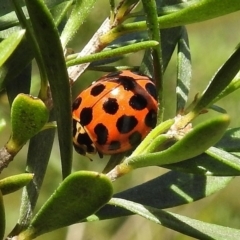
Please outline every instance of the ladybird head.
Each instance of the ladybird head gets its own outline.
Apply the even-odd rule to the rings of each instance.
[[[77,120],[73,119],[73,143],[75,148],[77,152],[83,155],[86,155],[86,153],[94,154],[96,153],[96,149],[84,128],[83,127]]]
[[[97,150],[94,144],[90,138],[88,134],[82,125],[77,120],[73,119],[73,145],[76,151],[77,152],[82,155],[87,156],[91,161],[90,155],[96,154],[97,151],[99,155],[99,157],[103,157],[101,153]]]

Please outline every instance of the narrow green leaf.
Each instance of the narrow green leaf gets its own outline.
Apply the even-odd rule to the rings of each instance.
[[[72,130],[71,105],[70,86],[63,51],[57,29],[50,13],[43,1],[39,0],[26,0],[26,3],[38,45],[41,50],[45,73],[50,84],[54,107],[56,114],[61,158],[62,164],[62,170],[63,178],[67,176],[71,172],[72,156]]]
[[[162,56],[163,68],[163,72],[165,72],[173,53],[181,35],[182,29],[182,27],[175,27],[177,28],[165,29],[161,29],[161,42]],[[140,72],[141,72],[149,76],[153,77],[153,67],[151,55],[149,50],[147,50],[144,55],[144,57],[140,67]],[[138,34],[142,34],[142,32],[136,32],[133,34],[137,35]],[[125,36],[124,34],[121,38]],[[171,41],[168,40],[171,39]]]
[[[68,43],[73,37],[77,32],[87,17],[94,6],[96,0],[78,0],[74,2],[76,3],[75,4],[67,22],[65,26],[61,35],[61,40],[63,48],[65,48]]]
[[[229,152],[240,152],[240,127],[236,127],[238,128],[230,128],[226,131],[221,139],[215,146]]]
[[[126,46],[121,47],[114,49],[105,51],[98,53],[93,54],[74,59],[75,60],[70,60],[67,62],[67,66],[73,66],[79,64],[101,60],[112,57],[121,56],[125,54],[126,54],[139,51],[142,50],[155,46],[159,45],[159,43],[155,41],[150,40],[148,41],[147,41],[136,43]]]
[[[197,239],[211,240],[215,239],[222,240],[235,240],[240,238],[240,230],[207,223],[193,219],[177,214],[172,213],[168,211],[165,211],[147,206],[146,206],[122,199],[112,198],[109,204],[120,207],[124,208],[149,220],[161,225]]]
[[[34,174],[33,181],[25,187],[23,188],[20,211],[18,222],[18,226],[17,230],[25,229],[29,224],[32,218],[38,198],[40,191],[45,175],[52,149],[54,139],[55,135],[55,129],[52,128],[42,131],[32,138],[30,141],[28,150],[26,167],[26,171]],[[53,111],[50,114],[50,121],[53,117]]]
[[[161,167],[163,167],[174,170],[191,173],[215,176],[239,176],[240,174],[240,158],[229,153],[223,150],[221,150],[217,148],[211,147],[204,153],[200,155],[182,162],[177,163],[173,164],[164,165]]]
[[[223,135],[226,129],[229,124],[230,120],[228,115],[221,115],[198,125],[192,130],[188,133],[180,140],[167,149],[163,151],[156,153],[147,154],[145,157],[140,155],[132,158],[131,157],[127,159],[120,165],[126,166],[130,168],[137,168],[146,166],[150,166],[168,164],[182,161],[198,155],[206,151],[209,147],[214,145]]]
[[[5,119],[1,118],[3,119],[0,119],[0,132],[5,128],[6,124],[6,123]]]
[[[3,199],[1,190],[0,192],[0,239],[4,239],[5,227],[5,212]]]
[[[45,3],[48,7],[49,8],[51,9],[52,8],[59,4],[61,4],[61,3],[69,1],[70,0],[56,0],[58,1],[54,0],[44,0]]]
[[[138,4],[139,0],[128,0],[124,1],[121,1],[117,7],[116,9],[117,9],[116,13],[113,13],[113,14],[114,19],[110,19],[115,22],[112,23],[116,25],[116,23],[119,24],[119,23],[124,21],[125,20],[124,17],[128,15],[134,7]],[[113,9],[114,4],[110,2],[110,5],[112,9]]]
[[[231,13],[240,10],[239,0],[232,0],[230,5],[228,0],[220,0],[222,1],[216,0],[193,0],[177,5],[174,11],[170,12],[170,14],[165,15],[158,17],[158,21],[160,29],[173,27],[180,26],[203,21],[211,19]],[[147,29],[146,21],[140,21],[138,22],[123,24],[118,26],[114,28],[103,36],[101,39],[104,42],[113,40],[122,35],[135,31],[142,31]]]
[[[153,70],[153,78],[155,81],[156,86],[158,94],[158,103],[160,103],[158,106],[158,123],[162,122],[163,120],[165,106],[164,105],[163,84],[163,71],[162,52],[161,45],[153,47],[152,46],[151,54],[152,58]],[[160,43],[161,42],[161,38],[159,25],[157,19],[158,15],[157,14],[157,8],[156,1],[152,0],[142,0],[143,8],[145,12],[146,16],[146,21],[148,28],[148,34],[150,39],[156,41]]]
[[[27,77],[25,76],[21,83],[17,82],[21,78],[18,78],[21,73],[23,77],[26,73],[25,70],[30,63],[33,58],[33,54],[32,50],[29,46],[29,43],[25,37],[24,37],[15,50],[2,66],[0,66],[0,91],[3,90],[6,86],[7,83],[10,88],[14,86],[14,91],[16,94],[16,91],[20,90],[20,88],[23,93],[28,93],[27,88],[31,89],[30,88],[30,84],[29,78],[28,80],[29,74]],[[26,89],[23,91],[22,87],[19,85],[23,86],[24,81]],[[10,102],[13,100],[14,96],[10,97]],[[31,67],[27,68],[31,70]],[[12,95],[12,92],[8,92],[11,94]],[[29,87],[26,87],[28,84],[29,86]]]
[[[190,86],[191,79],[192,73],[191,75],[192,70],[191,63],[191,55],[189,47],[188,36],[186,28],[182,27],[181,38],[179,39],[178,46],[178,54],[177,75],[177,90],[176,88],[177,94],[177,107],[176,112],[178,113],[185,108],[185,105],[188,99],[188,97]]]
[[[238,73],[235,77],[225,89],[214,99],[214,102],[216,102],[230,94],[235,91],[239,89],[240,87],[240,72],[238,72]]]
[[[120,198],[128,200],[145,205],[160,209],[169,208],[193,202],[206,197],[221,190],[227,186],[231,181],[234,177],[216,177],[190,174],[174,171],[170,171],[170,172],[137,186],[133,187],[121,192],[114,194],[113,198]],[[121,208],[112,206],[106,205],[97,212],[95,216],[90,217],[86,220],[90,221],[96,218],[103,220],[104,219],[109,219],[118,217],[125,216],[132,214],[132,213]]]
[[[23,69],[19,66],[21,68],[15,71],[20,74],[16,76],[11,76],[10,77],[11,73],[9,73],[14,71],[14,67],[13,69],[8,69],[6,72],[5,78],[7,78],[5,84],[5,86],[7,94],[10,107],[11,107],[14,100],[18,95],[19,94],[23,93],[25,94],[29,94],[30,92],[32,76],[32,65],[30,64]],[[3,65],[3,69],[12,61],[9,59],[6,64]],[[11,58],[15,57],[13,56],[9,57]],[[20,73],[20,69],[21,69],[21,72]],[[31,58],[27,59],[30,60],[30,59]],[[23,61],[25,60],[24,58]]]
[[[18,26],[19,25],[19,21],[13,8],[12,4],[8,1],[1,1],[0,8],[1,6],[0,13],[0,31],[4,30],[9,29],[14,26]],[[66,9],[68,5],[72,4],[72,0],[64,0],[52,1],[54,0],[48,1],[44,1],[46,4],[50,9],[54,19],[55,19],[57,26],[66,12]],[[27,19],[29,18],[28,14],[26,10],[26,5],[25,7],[23,3],[22,5],[21,5]],[[12,32],[12,28],[10,31]]]
[[[0,53],[1,51],[0,58],[0,68],[4,63],[7,59],[8,59],[19,44],[21,41],[25,33],[25,30],[21,30],[12,34],[7,38],[3,40],[0,44]]]
[[[28,184],[33,178],[33,174],[28,173],[24,173],[22,174],[14,175],[0,180],[0,191],[1,191],[3,195],[9,194],[18,190],[22,188]]]
[[[208,108],[215,111],[219,113],[227,114],[227,111],[221,107],[216,105],[212,105]]]
[[[9,6],[8,4],[7,10],[9,10],[9,13],[1,13],[0,16],[0,31],[2,31],[10,28],[19,24],[19,22],[16,16],[15,10],[14,12],[12,6]],[[3,8],[7,6],[1,5],[4,4],[2,3],[7,1],[3,1],[2,1],[0,6],[2,7],[3,6]],[[1,36],[2,38],[2,33]]]
[[[221,0],[221,3],[217,0],[193,0],[180,5],[179,6],[179,11],[174,12],[171,14],[165,15],[161,17],[159,17],[159,20],[160,26],[169,27],[170,27],[189,24],[191,23],[203,21],[214,18],[234,12],[240,10],[239,0],[232,0],[230,5],[228,0]],[[195,13],[197,12],[198,14]]]
[[[87,217],[95,212],[109,201],[112,195],[113,189],[110,180],[103,174],[101,174],[96,172],[80,171],[71,174],[67,177],[64,180],[35,216],[27,230],[20,233],[19,239],[31,239],[50,231],[76,223]]]
[[[179,140],[171,146],[165,150],[156,153],[140,154],[136,156],[130,156],[124,160],[121,164],[118,165],[107,174],[110,179],[114,181],[119,177],[128,173],[134,169],[150,166],[161,166],[166,164],[170,164],[183,161],[201,154],[216,143],[223,135],[230,122],[229,115],[223,114],[212,119],[204,122],[198,125]],[[156,141],[160,140],[157,137]],[[156,149],[157,145],[153,148]],[[152,146],[155,143],[151,143]],[[159,142],[162,143],[162,141]]]
[[[73,0],[67,0],[69,1],[62,2],[56,5],[52,8],[50,8],[51,13],[53,17],[54,21],[56,25],[56,26],[60,26],[59,25],[61,22],[66,16],[66,15],[70,8],[73,3]]]
[[[238,72],[240,68],[240,46],[238,46],[238,47],[235,51],[230,57],[223,65],[218,71],[212,79],[210,83],[207,88],[200,97],[196,105],[192,111],[198,113],[205,108],[209,107],[210,105],[214,103],[215,99],[219,97],[218,96],[230,83]]]

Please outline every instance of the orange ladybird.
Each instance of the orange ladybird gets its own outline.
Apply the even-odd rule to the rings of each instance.
[[[156,88],[151,78],[128,70],[124,70],[108,74],[102,77],[85,90],[80,93],[73,103],[72,107],[73,129],[73,144],[77,152],[83,155],[98,153],[101,158],[103,154],[113,154],[127,151],[137,146],[156,124],[157,118],[157,108],[158,108]]]

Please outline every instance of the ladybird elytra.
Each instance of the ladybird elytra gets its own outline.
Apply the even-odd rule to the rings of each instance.
[[[156,87],[151,78],[147,76],[127,70],[123,70],[105,75],[79,94],[72,106],[73,128],[73,144],[77,152],[83,155],[96,153],[105,154],[113,154],[127,151],[137,146],[148,133],[155,127],[157,120],[157,108],[158,108]]]

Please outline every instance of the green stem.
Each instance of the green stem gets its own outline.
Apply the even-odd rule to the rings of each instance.
[[[158,22],[161,29],[174,27],[203,21],[211,19],[225,15],[240,10],[239,0],[232,0],[230,5],[229,0],[200,0],[194,0],[187,3],[183,4],[179,11],[173,11],[173,13],[159,17],[158,18]],[[147,29],[146,21],[133,22],[135,23],[123,24],[118,26],[114,28],[101,37],[101,42],[111,42],[115,39],[125,34],[138,31],[143,31]]]
[[[156,83],[156,85],[158,92],[158,101],[159,105],[158,118],[158,123],[162,122],[163,118],[164,110],[163,86],[163,73],[162,54],[161,45],[159,45],[152,48],[153,68],[153,77]],[[156,2],[153,0],[142,0],[144,11],[145,9],[146,15],[146,20],[148,28],[148,34],[150,39],[156,41],[160,43],[161,41],[160,31],[158,21],[158,16]]]
[[[94,61],[106,59],[112,57],[120,56],[126,54],[139,51],[145,49],[158,45],[158,42],[156,41],[146,41],[138,43],[137,43],[111,50],[101,52],[89,55],[74,59],[74,60],[67,61],[67,65],[68,67],[84,63],[92,62]]]

